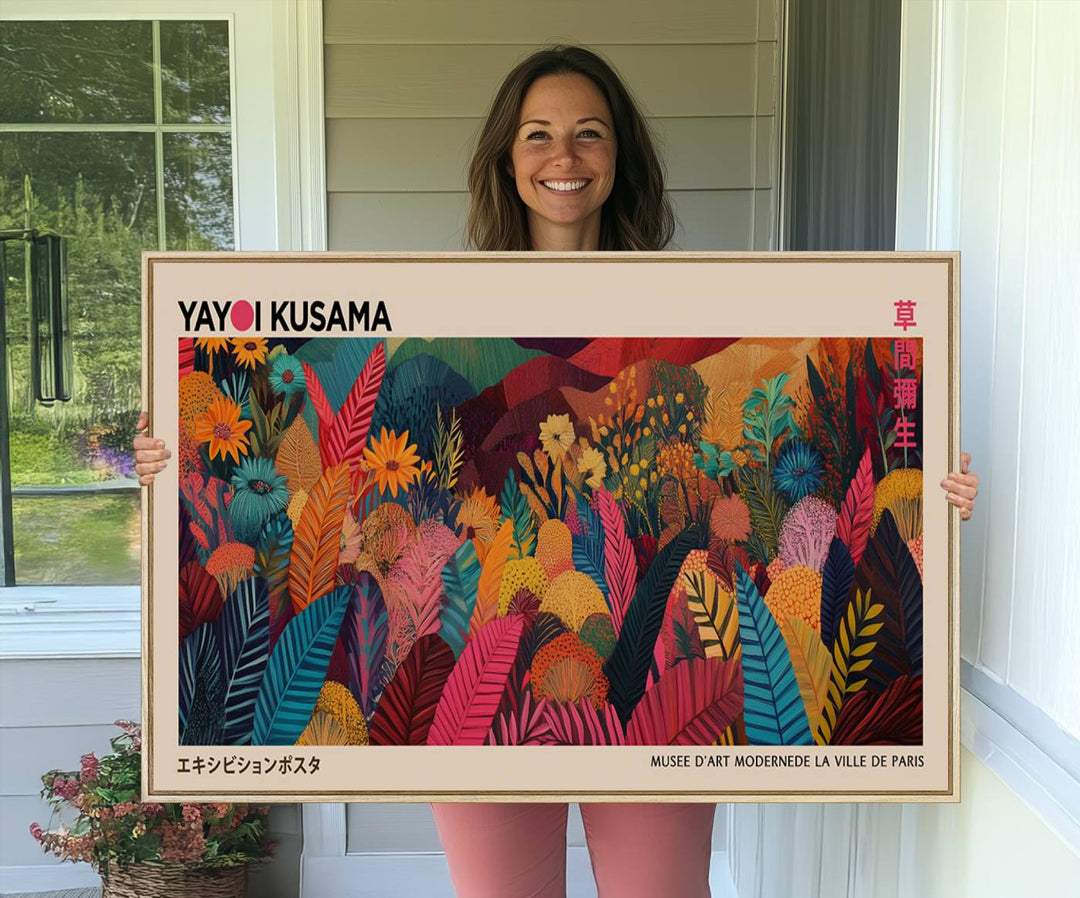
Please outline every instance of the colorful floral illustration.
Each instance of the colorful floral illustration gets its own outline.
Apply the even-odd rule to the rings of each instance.
[[[921,419],[917,406],[904,410],[915,431],[897,439],[890,339],[740,340],[730,338],[412,339],[242,337],[183,340],[177,393],[181,441],[179,577],[179,724],[182,744],[426,745],[699,745],[922,744],[922,524]],[[921,380],[921,358],[903,374]]]

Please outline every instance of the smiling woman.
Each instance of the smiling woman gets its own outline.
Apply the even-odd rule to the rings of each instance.
[[[563,251],[580,251],[590,245],[598,245],[602,208],[612,191],[617,148],[608,105],[598,87],[585,76],[577,74],[560,74],[541,77],[529,88],[520,111],[521,124],[511,147],[511,170],[519,196],[526,206],[529,232],[534,248],[539,240]]]
[[[483,125],[467,176],[471,200],[467,234],[472,248],[488,251],[557,250],[661,250],[669,244],[674,232],[674,217],[664,189],[664,173],[647,123],[635,100],[609,64],[582,47],[555,47],[534,53],[511,71],[497,93]]]

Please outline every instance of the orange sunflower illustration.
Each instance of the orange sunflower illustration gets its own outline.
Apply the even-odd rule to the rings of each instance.
[[[457,519],[458,524],[466,538],[477,539],[483,543],[491,543],[497,532],[500,507],[496,499],[488,495],[483,487],[474,487],[468,495],[462,500]]]
[[[230,341],[229,338],[195,338],[195,347],[204,350],[209,354],[213,354],[219,351],[227,349]]]
[[[246,337],[244,338],[231,338],[233,349],[233,354],[238,363],[253,369],[259,363],[264,361],[268,352],[268,347],[266,338]]]
[[[245,433],[253,426],[251,421],[240,420],[240,408],[238,404],[220,395],[210,404],[209,408],[196,419],[194,431],[195,439],[201,442],[208,442],[210,458],[231,456],[235,464],[239,462],[239,454],[248,455],[248,439]]]
[[[419,457],[416,453],[416,444],[408,445],[409,430],[405,430],[400,437],[393,431],[387,432],[384,426],[378,440],[372,439],[372,447],[363,449],[369,470],[376,476],[380,491],[389,487],[392,496],[396,498],[399,487],[404,493],[416,478],[419,472],[417,464]]]

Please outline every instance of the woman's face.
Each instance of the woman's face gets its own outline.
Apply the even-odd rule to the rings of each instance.
[[[589,78],[577,73],[542,76],[534,82],[525,95],[519,114],[519,122],[511,150],[512,171],[518,192],[527,209],[530,235],[535,249],[557,242],[560,248],[596,248],[579,246],[567,247],[567,243],[589,242],[598,244],[601,209],[611,192],[615,175],[616,145],[612,116],[602,93]]]

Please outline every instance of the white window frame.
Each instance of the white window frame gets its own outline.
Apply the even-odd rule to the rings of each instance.
[[[993,771],[1076,851],[1080,852],[1080,742],[1064,730],[1029,699],[968,660],[961,659],[961,743]],[[902,0],[901,71],[896,240],[898,250],[955,249],[950,186],[939,183],[944,133],[955,125],[946,115],[942,76],[954,47],[948,46],[945,31],[945,0]],[[965,587],[983,589],[982,577],[973,577]],[[970,559],[977,565],[983,552]]]
[[[49,0],[5,0],[0,6],[0,21],[217,19],[229,22],[236,248],[240,250],[324,250],[326,246],[326,212],[323,83],[322,0]],[[28,585],[0,589],[0,658],[137,657],[140,653],[140,586],[80,586]]]

